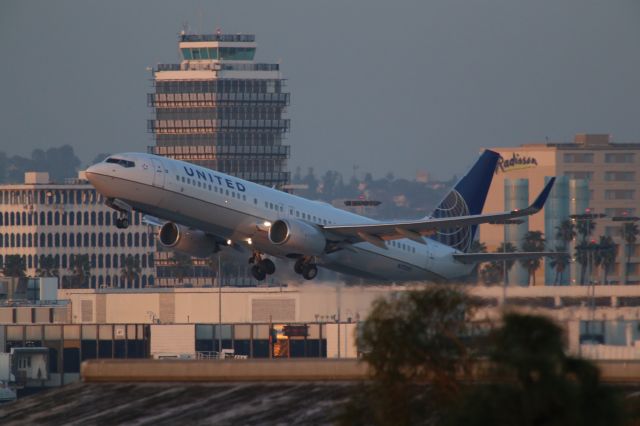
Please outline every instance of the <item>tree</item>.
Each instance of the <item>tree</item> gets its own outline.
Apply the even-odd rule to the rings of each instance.
[[[598,368],[589,361],[567,355],[564,350],[563,329],[546,317],[511,313],[504,316],[504,324],[491,335],[489,342],[489,357],[492,362],[492,383],[473,386],[460,398],[458,406],[451,410],[450,424],[483,425],[619,425],[623,422],[621,405],[614,391],[601,383]]]
[[[632,249],[637,240],[638,235],[640,234],[640,230],[635,222],[625,222],[622,228],[622,237],[625,243],[626,257],[624,272],[624,284],[628,283],[629,268],[631,260],[632,253]]]
[[[560,225],[556,226],[556,233],[555,238],[561,241],[561,245],[555,247],[556,251],[565,253],[569,251],[570,243],[576,238],[576,227],[574,221],[567,219],[560,223]],[[555,270],[554,285],[556,285],[563,280],[564,271],[565,271],[570,261],[570,255],[555,256],[550,260],[550,264]]]
[[[563,242],[563,251],[566,251],[568,245],[576,236],[576,228],[574,222],[569,219],[566,219],[560,223],[560,225],[556,226],[556,239]]]
[[[38,270],[36,270],[36,274],[41,277],[59,277],[59,272],[58,267],[55,257],[50,255],[40,257]]]
[[[488,285],[492,285],[497,284],[501,282],[503,277],[503,266],[500,264],[503,262],[499,262],[486,262],[480,271],[480,276],[483,282]]]
[[[570,257],[566,251],[566,247],[562,246],[555,246],[555,251],[564,253],[553,257],[550,260],[550,265],[555,271],[554,281],[554,285],[556,285],[562,280],[563,274],[570,262]]]
[[[63,282],[63,286],[66,288],[89,288],[89,279],[91,275],[91,265],[88,254],[82,254],[80,255],[71,255],[69,259],[69,270],[71,274],[69,277],[64,277]]]
[[[615,265],[617,249],[617,245],[610,236],[601,236],[598,245],[598,249],[596,252],[596,257],[595,264],[601,267],[603,272],[603,283],[608,284],[608,275],[612,267]]]
[[[593,263],[598,246],[593,240],[589,242],[580,242],[576,247],[576,261],[581,265],[580,272],[580,284],[583,285],[585,284],[585,278],[587,269],[590,264],[593,268]]]
[[[591,236],[595,228],[595,220],[589,219],[580,219],[575,222],[577,234],[581,236],[582,243],[586,243],[589,236]]]
[[[125,259],[120,272],[121,280],[125,281],[126,279],[127,284],[127,288],[133,288],[133,282],[140,276],[141,270],[140,263],[139,259],[129,254]]]
[[[26,271],[26,264],[24,256],[16,255],[6,255],[3,263],[2,272],[5,277],[9,277],[20,278],[25,277]]]
[[[375,424],[406,425],[426,422],[425,418],[442,416],[446,408],[457,395],[460,387],[459,374],[467,372],[472,356],[464,336],[470,335],[469,318],[473,310],[474,303],[467,295],[450,287],[436,286],[419,291],[408,291],[392,299],[380,299],[376,301],[357,338],[358,347],[363,350],[362,358],[370,367],[370,382],[357,390],[340,419],[341,424]],[[433,386],[416,389],[415,382],[429,380]]]
[[[542,252],[545,248],[545,239],[541,231],[528,231],[524,236],[521,248],[525,252]],[[520,261],[523,267],[528,270],[529,280],[529,284],[536,285],[535,277],[535,273],[541,264],[541,258],[533,258],[531,259],[521,259]]]

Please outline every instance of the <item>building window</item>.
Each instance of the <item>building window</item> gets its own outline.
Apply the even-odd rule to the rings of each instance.
[[[605,156],[605,163],[633,163],[634,161],[634,154],[632,153],[606,153]]]
[[[132,243],[133,243],[132,239],[132,235],[133,234],[129,233],[127,235],[127,247],[132,247]]]
[[[594,153],[564,153],[563,159],[565,163],[593,163],[594,157]]]
[[[70,226],[74,226],[75,224],[75,214],[73,211],[69,213],[69,224]]]
[[[134,247],[140,247],[140,237],[138,232],[137,231],[134,235]]]
[[[143,232],[141,236],[141,242],[142,247],[146,247],[147,245],[147,236],[146,232]]]
[[[91,247],[96,247],[96,235],[97,234],[93,233],[91,235]]]
[[[635,195],[635,190],[605,190],[605,200],[630,200],[634,199]]]
[[[62,233],[62,247],[67,247],[67,235],[66,233]]]
[[[98,215],[98,226],[103,226],[104,219],[103,216],[104,216],[103,212],[99,212]]]
[[[76,244],[78,247],[82,247],[82,237],[81,233],[77,233],[76,236]]]
[[[125,247],[125,235],[126,234],[122,233],[120,235],[120,247]]]
[[[105,246],[107,247],[111,247],[111,234],[109,233],[105,233]],[[107,217],[109,217],[108,215]]]
[[[105,215],[105,225],[107,226],[111,226],[111,216],[110,212],[106,212]]]
[[[95,226],[96,224],[96,214],[95,212],[91,212],[91,226]]]
[[[83,243],[84,247],[89,247],[89,234],[87,233],[84,234]]]
[[[113,245],[114,247],[118,247],[118,238],[117,233],[113,233],[113,237],[112,242],[113,240]]]
[[[61,267],[63,268],[67,268],[67,255],[65,254],[63,254],[61,258]]]
[[[57,233],[55,235],[55,246],[53,247],[60,247],[60,235],[61,234]]]
[[[103,239],[103,233],[101,232],[99,233],[98,234],[98,247],[103,247],[104,244]]]
[[[89,214],[88,212],[84,212],[84,226],[89,225]]]
[[[47,247],[52,247],[53,245],[53,236],[50,232],[48,235],[47,233]]]
[[[606,171],[605,174],[605,181],[614,181],[631,182],[635,180],[635,172],[631,171]]]
[[[75,245],[74,235],[75,234],[71,233],[69,235],[69,247],[74,247]]]

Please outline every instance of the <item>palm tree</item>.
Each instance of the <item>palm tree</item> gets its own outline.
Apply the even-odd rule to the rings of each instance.
[[[64,277],[63,282],[67,282],[69,288],[88,288],[89,279],[91,275],[91,265],[88,254],[83,254],[81,255],[71,255],[69,259],[69,270],[71,273],[71,277]]]
[[[132,288],[132,282],[136,280],[140,276],[141,270],[140,263],[139,259],[129,254],[125,259],[125,261],[122,267],[120,275],[122,280],[126,280],[128,284],[127,288]]]
[[[39,268],[37,269],[36,274],[41,277],[59,277],[59,272],[57,263],[52,255],[48,255],[40,258],[39,264]]]
[[[622,228],[622,237],[625,242],[626,258],[625,266],[624,271],[624,284],[627,284],[628,280],[630,262],[632,251],[632,246],[637,242],[637,237],[640,233],[640,230],[635,222],[625,222]]]
[[[26,266],[25,257],[18,255],[7,255],[5,258],[3,267],[2,268],[2,272],[5,277],[15,277],[20,278],[25,277],[26,273]]]
[[[610,236],[601,236],[599,241],[598,248],[596,255],[596,265],[602,266],[603,274],[603,283],[607,285],[607,280],[608,274],[611,269],[614,265],[616,259],[617,245]]]
[[[556,233],[555,238],[563,243],[559,246],[555,247],[556,251],[567,253],[569,251],[570,243],[576,238],[576,227],[574,221],[567,219],[560,223],[560,225],[556,226]],[[550,263],[551,267],[555,268],[556,274],[554,280],[554,285],[558,285],[559,281],[563,281],[563,275],[570,261],[571,257],[570,255],[562,255],[551,259]]]
[[[522,247],[522,251],[527,252],[540,252],[544,251],[545,245],[545,239],[541,231],[528,231],[523,238]],[[535,273],[541,264],[541,258],[534,258],[532,259],[521,259],[520,261],[523,267],[528,270],[529,280],[529,284],[536,285],[535,277]]]
[[[593,253],[597,250],[597,245],[594,241],[588,242],[585,241],[580,243],[575,247],[576,251],[576,261],[581,265],[580,272],[580,284],[583,285],[585,284],[585,277],[587,268],[589,265],[592,258]]]
[[[580,219],[575,222],[577,234],[581,236],[581,242],[586,243],[588,238],[593,232],[595,228],[595,221],[591,219]]]
[[[563,254],[556,256],[552,257],[550,261],[550,266],[555,269],[554,285],[557,285],[562,279],[563,274],[570,262],[570,257],[568,253],[566,253],[566,247],[556,246],[556,252],[562,252]]]
[[[576,228],[574,222],[569,219],[566,219],[559,224],[561,225],[556,226],[556,239],[563,242],[563,249],[565,252],[569,244],[576,236]]]

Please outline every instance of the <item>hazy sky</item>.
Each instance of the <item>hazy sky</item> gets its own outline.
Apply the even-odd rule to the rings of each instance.
[[[146,94],[151,91],[149,65],[178,62],[177,34],[186,21],[194,32],[212,32],[219,26],[224,32],[257,34],[257,61],[279,61],[292,95],[288,115],[293,125],[287,141],[292,145],[291,169],[313,166],[318,171],[336,169],[350,177],[354,164],[379,176],[391,171],[397,176],[414,177],[417,170],[426,170],[441,179],[463,171],[485,146],[503,146],[545,140],[568,141],[578,132],[612,133],[615,141],[640,141],[640,1],[556,0],[315,1],[40,1],[0,1],[0,151],[28,156],[33,149],[70,144],[86,164],[99,152],[142,151],[153,142],[146,132],[146,120],[152,117],[146,105]]]

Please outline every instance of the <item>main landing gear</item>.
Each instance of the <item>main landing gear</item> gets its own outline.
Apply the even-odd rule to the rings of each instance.
[[[297,259],[294,265],[294,271],[299,274],[303,276],[303,278],[307,280],[311,280],[315,278],[318,273],[318,269],[316,265],[313,261],[313,258],[303,257],[299,257],[301,258]]]
[[[259,253],[255,252],[249,260],[249,264],[254,264],[251,268],[251,273],[254,278],[259,281],[263,281],[267,275],[272,275],[275,271],[276,267],[272,260],[265,258],[263,259]]]

